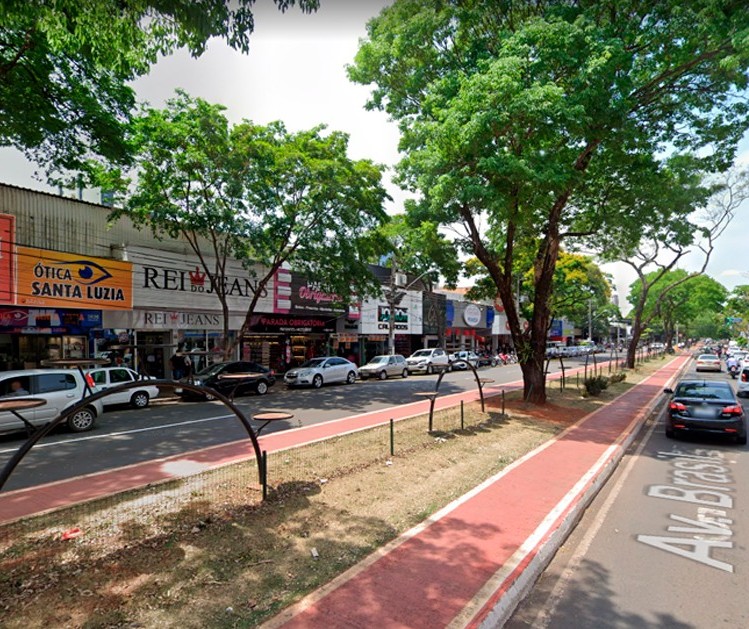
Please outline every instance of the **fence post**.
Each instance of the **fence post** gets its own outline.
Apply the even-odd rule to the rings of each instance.
[[[391,417],[389,424],[390,424],[390,453],[391,457],[394,456],[394,421]]]
[[[267,500],[267,451],[263,450],[262,453],[262,494],[263,500]]]
[[[464,402],[465,401],[461,400],[460,405],[460,414],[461,430],[465,429],[464,428]]]
[[[502,389],[502,415],[504,418],[505,414],[505,391],[506,390]]]

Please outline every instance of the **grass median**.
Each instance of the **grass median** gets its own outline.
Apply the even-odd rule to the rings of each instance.
[[[611,386],[598,397],[582,397],[573,380],[562,392],[555,383],[549,385],[549,404],[541,409],[524,403],[517,392],[506,395],[506,415],[501,415],[500,398],[492,398],[483,414],[477,404],[466,405],[462,430],[459,407],[437,412],[433,434],[426,433],[426,415],[395,422],[394,456],[390,455],[390,427],[373,428],[269,455],[270,499],[262,503],[253,463],[235,465],[19,523],[0,531],[0,625],[11,627],[249,627],[257,625],[342,572],[596,408],[607,403],[666,362],[656,359],[629,373],[626,381]],[[60,539],[65,531],[81,530],[69,540]]]

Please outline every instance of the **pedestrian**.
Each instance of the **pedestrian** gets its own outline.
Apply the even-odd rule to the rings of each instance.
[[[172,372],[172,377],[174,380],[178,380],[182,379],[185,375],[184,364],[184,359],[179,350],[174,354],[172,355],[169,361]]]

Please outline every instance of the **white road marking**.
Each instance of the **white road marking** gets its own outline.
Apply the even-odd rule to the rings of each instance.
[[[34,449],[64,445],[66,444],[121,436],[170,428],[231,418],[237,417],[233,414],[211,417],[159,425],[136,429],[92,435],[63,440],[38,443],[34,445]],[[0,450],[0,454],[15,453],[19,448]]]

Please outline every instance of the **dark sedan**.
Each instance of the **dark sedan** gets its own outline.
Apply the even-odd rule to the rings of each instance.
[[[664,388],[664,392],[672,396],[668,408],[668,415],[666,419],[666,436],[672,438],[678,433],[706,433],[733,437],[737,443],[743,445],[747,443],[747,430],[746,421],[742,406],[738,401],[730,385],[726,382],[705,380],[682,380],[674,390]]]
[[[254,362],[246,361],[235,361],[218,363],[209,366],[193,375],[192,379],[184,378],[179,382],[196,384],[209,387],[230,398],[236,396],[252,394],[264,395],[275,382],[275,374],[267,368]],[[213,400],[210,394],[202,395],[186,389],[177,389],[176,392],[184,398]]]

